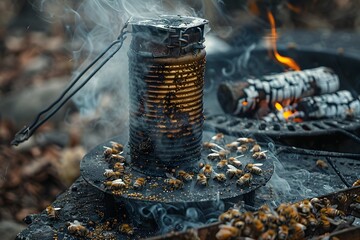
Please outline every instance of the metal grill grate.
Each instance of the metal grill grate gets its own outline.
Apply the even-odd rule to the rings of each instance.
[[[359,129],[360,125],[360,118],[356,118],[343,120],[332,119],[326,120],[318,120],[308,121],[301,123],[295,123],[291,122],[285,123],[270,123],[253,119],[239,118],[233,116],[221,114],[216,114],[212,115],[206,115],[205,129],[213,129],[235,135],[258,134],[262,134],[270,136],[293,136],[316,135],[324,135],[341,131],[348,131],[350,132]]]

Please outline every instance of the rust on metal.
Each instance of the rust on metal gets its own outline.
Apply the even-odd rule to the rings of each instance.
[[[164,174],[164,172],[191,162],[197,162],[201,156],[201,149],[202,131],[204,119],[203,114],[203,93],[205,62],[205,52],[203,44],[204,38],[204,26],[207,22],[203,19],[183,17],[168,17],[146,21],[130,22],[133,30],[133,37],[129,52],[130,120],[130,132],[129,145],[133,165],[146,174]]]

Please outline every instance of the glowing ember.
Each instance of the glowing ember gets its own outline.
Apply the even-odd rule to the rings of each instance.
[[[281,112],[284,119],[286,120],[290,120],[289,118],[291,118],[293,116],[294,112],[290,110],[285,110],[281,104],[277,102],[275,104],[275,108],[280,112]],[[292,119],[293,121],[298,122],[299,122],[299,119],[301,123],[301,119],[296,118]]]
[[[275,108],[279,111],[283,111],[283,108],[281,104],[277,102],[275,104]]]
[[[275,20],[271,12],[269,11],[268,10],[268,15],[269,21],[271,25],[271,41],[274,55],[277,61],[282,64],[296,71],[297,71],[301,70],[299,65],[292,59],[288,57],[282,56],[278,53],[276,44],[277,34],[276,29]]]

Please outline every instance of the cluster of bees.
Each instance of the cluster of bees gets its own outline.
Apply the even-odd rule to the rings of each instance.
[[[293,204],[281,204],[275,209],[271,209],[266,205],[261,206],[256,212],[247,212],[241,213],[236,209],[230,209],[219,216],[220,225],[216,237],[218,240],[237,239],[241,237],[248,237],[261,240],[272,240],[276,239],[283,240],[297,240],[304,239],[316,231],[323,233],[331,231],[333,225],[338,225],[342,222],[346,222],[345,215],[342,211],[336,209],[335,205],[331,205],[330,199],[325,198],[314,198],[310,200],[307,199]],[[348,199],[339,199],[342,201],[346,201]]]
[[[240,159],[247,153],[250,153],[252,158],[255,160],[263,160],[267,159],[266,151],[262,151],[261,147],[253,138],[239,138],[232,142],[225,144],[220,144],[224,142],[224,136],[221,132],[212,137],[212,142],[204,142],[203,147],[212,152],[207,155],[207,159],[211,162],[200,165],[201,170],[197,177],[197,183],[204,186],[208,185],[208,180],[212,178],[214,181],[223,182],[229,179],[236,179],[236,183],[238,186],[249,185],[254,175],[261,175],[263,171],[260,167],[264,164],[260,163],[248,163],[244,166]],[[219,173],[216,171],[221,171],[224,173]]]
[[[127,189],[130,187],[132,182],[131,175],[126,172],[126,159],[122,155],[124,148],[122,144],[112,141],[111,142],[111,147],[104,146],[104,150],[103,154],[106,161],[107,161],[112,165],[112,169],[105,169],[105,172],[103,174],[106,179],[104,183],[105,186],[113,191]],[[133,183],[133,187],[136,188],[145,184],[145,179],[139,179]]]
[[[203,148],[212,152],[207,155],[207,161],[199,163],[199,171],[197,174],[180,170],[171,174],[166,174],[167,177],[164,181],[166,190],[173,190],[182,189],[185,183],[191,182],[195,179],[197,186],[208,186],[210,178],[218,182],[224,182],[228,179],[236,179],[236,184],[240,186],[249,185],[254,175],[261,175],[262,171],[261,167],[263,163],[249,163],[244,166],[240,159],[247,152],[251,153],[252,158],[256,160],[264,160],[267,158],[266,151],[262,151],[260,146],[253,138],[239,138],[233,142],[225,144],[223,134],[219,133],[212,137],[211,142],[204,142]],[[112,169],[106,169],[104,175],[107,179],[103,184],[108,188],[115,191],[131,188],[137,190],[141,190],[147,183],[148,179],[141,177],[132,180],[131,176],[125,172],[125,167],[126,161],[122,155],[123,151],[123,145],[116,142],[111,142],[111,147],[104,146],[104,159],[114,164]]]
[[[209,180],[211,179],[220,183],[224,182],[228,179],[236,179],[236,183],[238,186],[249,185],[254,175],[261,175],[262,171],[261,167],[263,163],[248,163],[243,168],[243,164],[239,158],[244,157],[245,153],[250,152],[253,159],[258,160],[264,160],[267,158],[266,151],[262,151],[260,146],[253,138],[239,138],[235,141],[228,144],[221,144],[224,140],[224,136],[221,132],[211,138],[212,142],[204,142],[203,148],[211,152],[207,156],[207,160],[204,162],[200,162],[199,167],[200,171],[196,174],[182,170],[177,171],[176,175],[168,174],[164,182],[168,185],[170,189],[174,190],[183,188],[184,184],[191,181],[196,180],[196,185],[205,187],[209,185]]]

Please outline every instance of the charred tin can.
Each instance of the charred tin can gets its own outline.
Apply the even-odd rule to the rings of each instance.
[[[200,159],[203,121],[203,90],[205,65],[204,34],[207,21],[199,18],[175,16],[162,16],[151,20],[133,19],[130,24],[132,31],[132,40],[128,54],[129,58],[130,115],[130,134],[129,143],[132,163],[138,170],[154,175],[162,173],[154,170],[165,169],[170,170]]]

